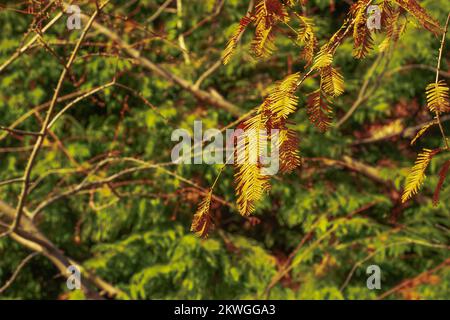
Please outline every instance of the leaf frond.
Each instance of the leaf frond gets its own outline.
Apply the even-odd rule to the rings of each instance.
[[[353,32],[354,43],[353,56],[358,59],[361,59],[367,56],[368,52],[373,49],[373,40],[371,32],[367,26],[367,19],[365,13],[365,9],[366,9],[365,5],[360,5],[355,9],[356,11],[355,16],[355,20]]]
[[[286,128],[281,130],[279,139],[280,143],[279,149],[280,163],[280,171],[283,173],[287,173],[291,172],[301,165],[301,159],[298,148],[299,146],[299,139],[297,133],[291,129]]]
[[[210,212],[211,200],[212,196],[212,192],[209,192],[199,205],[198,209],[193,218],[193,221],[191,227],[191,232],[195,232],[198,237],[205,238],[207,237],[212,227],[212,218]]]
[[[428,166],[432,159],[440,151],[438,148],[437,150],[423,149],[423,151],[419,154],[415,163],[406,179],[405,187],[404,191],[402,195],[402,203],[405,203],[409,199],[418,193],[426,177],[425,172]]]
[[[324,68],[325,67],[330,66],[333,60],[333,56],[326,48],[322,48],[318,53],[315,58],[314,61],[312,68],[313,70],[316,69]]]
[[[332,111],[328,104],[328,102],[322,94],[321,90],[319,89],[309,95],[307,101],[307,114],[308,112],[310,122],[315,126],[322,132],[327,131],[331,124],[331,117]]]
[[[426,132],[429,129],[433,126],[438,124],[438,122],[437,121],[433,121],[425,125],[418,131],[413,139],[412,138],[411,145],[414,145],[420,137],[422,137]]]
[[[312,19],[310,18],[299,15],[297,15],[300,21],[300,27],[297,39],[300,43],[302,43],[304,47],[302,51],[301,56],[306,62],[306,67],[310,65],[313,61],[314,57],[314,52],[318,42],[314,32],[314,24]]]
[[[441,27],[437,21],[429,15],[429,13],[415,0],[393,0],[394,2],[407,11],[416,18],[419,23],[426,29],[432,32],[437,35],[442,33],[443,31]]]
[[[260,161],[260,157],[267,148],[267,130],[265,124],[265,118],[263,114],[259,113],[246,121],[244,124],[244,131],[245,135],[238,144],[235,178],[236,186],[237,203],[239,211],[243,216],[247,216],[254,212],[256,203],[261,200],[263,196],[270,188],[268,176],[262,174]]]
[[[430,111],[437,113],[448,112],[450,111],[449,88],[444,80],[440,80],[439,82],[429,84],[426,89],[427,103]]]
[[[341,73],[331,66],[328,66],[321,69],[321,80],[322,88],[325,93],[330,96],[336,97],[342,95],[344,92],[344,79]]]
[[[229,63],[231,59],[235,52],[237,46],[241,38],[247,27],[252,21],[253,20],[251,17],[245,16],[240,21],[238,26],[229,40],[222,54],[222,63],[225,65]]]
[[[295,112],[298,102],[298,98],[295,94],[301,76],[300,73],[295,73],[288,76],[284,79],[276,84],[275,88],[272,90],[267,99],[268,104],[270,112],[276,117],[286,119],[291,113]]]

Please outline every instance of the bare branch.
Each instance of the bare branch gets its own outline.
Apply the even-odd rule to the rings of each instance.
[[[9,280],[7,280],[5,284],[1,287],[0,288],[0,294],[4,293],[12,284],[15,280],[24,266],[34,257],[40,254],[39,252],[34,252],[30,254],[19,264]]]

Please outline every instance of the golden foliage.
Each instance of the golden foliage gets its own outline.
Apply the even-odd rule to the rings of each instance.
[[[288,22],[288,15],[284,6],[279,0],[259,0],[256,5],[254,11],[248,16],[242,18],[237,28],[228,42],[226,47],[222,54],[222,60],[224,64],[228,63],[234,53],[243,33],[251,22],[253,22],[255,26],[255,35],[251,45],[252,51],[257,58],[268,58],[276,48],[274,41],[274,26],[280,21]]]
[[[260,161],[261,156],[267,154],[268,142],[274,138],[269,132],[272,128],[280,130],[278,140],[280,168],[282,172],[288,172],[293,170],[300,165],[300,157],[298,151],[298,144],[299,140],[295,132],[286,128],[286,120],[289,115],[295,111],[299,100],[295,94],[301,76],[300,73],[295,73],[288,76],[283,80],[276,83],[275,87],[258,109],[257,114],[244,123],[244,137],[241,138],[237,148],[237,161],[235,177],[238,209],[241,214],[246,216],[254,212],[256,203],[261,200],[263,196],[270,188],[269,177],[262,173],[263,165]]]
[[[259,0],[255,7],[253,15],[255,20],[255,26],[256,28],[254,40],[252,42],[252,51],[257,58],[266,58],[270,56],[276,48],[275,46],[273,28],[278,21],[288,21],[288,14],[287,14],[283,4],[278,0]]]
[[[208,234],[212,227],[212,218],[210,214],[210,209],[212,194],[211,190],[203,200],[200,204],[196,213],[193,218],[193,221],[191,227],[191,232],[195,232],[196,235],[202,238],[207,238]]]
[[[341,73],[340,73],[334,68],[330,65],[321,69],[321,80],[322,88],[327,95],[335,97],[342,95],[344,91],[344,79]]]
[[[449,90],[448,86],[444,80],[441,80],[436,83],[432,83],[427,86],[426,91],[428,106],[431,111],[437,113],[448,112],[450,111]]]
[[[224,65],[228,64],[232,57],[241,38],[248,25],[249,25],[252,20],[250,17],[245,16],[241,20],[238,27],[237,27],[232,36],[228,42],[226,47],[222,54],[222,61]]]
[[[438,34],[442,33],[442,29],[437,21],[431,17],[421,5],[415,0],[392,0],[396,3],[401,7],[406,10],[417,19],[420,24],[426,29],[434,33],[434,34]]]
[[[312,62],[314,58],[314,51],[318,41],[315,35],[314,30],[314,24],[312,19],[310,18],[299,15],[297,15],[300,21],[300,29],[298,34],[297,41],[301,42],[304,47],[302,51],[301,56],[306,62],[306,66],[309,66]]]
[[[331,117],[332,111],[328,104],[328,102],[322,94],[322,92],[320,88],[309,95],[307,101],[307,112],[309,116],[309,119],[313,125],[317,127],[320,131],[324,132],[330,127],[331,121]]]
[[[440,152],[440,149],[433,150],[427,149],[423,149],[423,151],[419,154],[415,163],[406,179],[405,188],[402,197],[402,202],[405,203],[409,199],[418,193],[426,177],[425,172],[428,166],[432,159],[436,154]]]
[[[301,160],[298,149],[299,143],[299,139],[296,132],[294,130],[286,128],[280,131],[279,143],[280,157],[280,169],[282,173],[287,173],[291,172],[295,169],[301,165]]]
[[[435,120],[427,124],[420,129],[412,140],[411,143],[411,145],[414,145],[421,136],[425,134],[426,131],[434,125],[438,124],[439,123]]]
[[[400,9],[393,9],[389,4],[389,2],[384,1],[382,9],[382,23],[384,27],[385,25],[386,31],[386,38],[380,43],[379,48],[380,52],[385,52],[389,48],[391,44],[395,45],[406,28],[406,20],[401,23],[400,20]]]
[[[314,71],[314,69],[318,69],[330,66],[333,60],[333,56],[324,46],[318,53],[315,58],[314,61],[312,68]]]
[[[256,32],[255,37],[252,43],[251,47],[254,54],[258,58],[266,58],[272,55],[273,51],[277,49],[274,42],[274,36],[272,32],[272,26],[267,28],[257,29]]]
[[[268,110],[277,118],[286,119],[291,113],[295,112],[298,103],[298,99],[295,94],[298,84],[300,80],[300,73],[295,73],[288,76],[283,80],[277,83],[274,89],[270,93],[266,100],[266,105]]]
[[[372,35],[370,31],[367,26],[367,19],[365,14],[366,6],[366,1],[361,1],[356,4],[355,11],[355,19],[353,33],[354,43],[353,56],[358,59],[366,57],[368,53],[373,47],[373,40]]]

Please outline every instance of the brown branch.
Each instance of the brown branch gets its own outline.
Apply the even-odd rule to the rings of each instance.
[[[174,74],[160,66],[143,57],[139,51],[133,48],[130,44],[125,41],[116,33],[110,30],[101,24],[94,21],[93,25],[94,29],[103,34],[111,40],[119,45],[128,55],[136,60],[141,65],[148,70],[153,72],[172,83],[177,85],[183,89],[186,90],[199,100],[203,102],[222,109],[230,113],[235,116],[239,116],[242,114],[240,109],[235,105],[220,97],[214,95],[209,92],[196,88],[195,85],[180,77]],[[87,20],[89,16],[82,15],[83,20]]]
[[[18,130],[6,127],[0,125],[0,130],[2,130],[7,132],[10,134],[22,135],[35,136],[39,136],[42,134],[37,132],[32,132],[20,130]]]
[[[39,39],[40,35],[38,34],[37,34],[25,45],[18,49],[16,51],[11,57],[0,66],[0,74],[11,64],[24,53]],[[64,13],[63,12],[59,12],[48,24],[41,29],[41,33],[44,33],[50,28],[62,17]],[[72,1],[68,2],[72,4]]]
[[[304,158],[305,161],[320,162],[327,166],[339,166],[361,174],[374,181],[375,182],[385,186],[390,189],[394,187],[393,182],[383,177],[380,173],[378,168],[368,165],[360,161],[354,159],[348,156],[343,156],[341,160],[338,160],[326,158]]]
[[[27,248],[42,254],[50,260],[61,273],[64,277],[68,277],[72,274],[68,272],[67,268],[72,265],[78,266],[84,276],[81,285],[82,288],[88,298],[102,299],[102,296],[91,288],[96,288],[107,295],[112,298],[124,294],[121,291],[82,267],[72,259],[64,255],[61,250],[56,247],[51,241],[47,239],[33,223],[28,216],[24,216],[16,230],[13,232],[7,227],[15,218],[15,211],[12,207],[0,200],[0,230],[7,229],[9,233],[10,238],[21,244]]]
[[[354,142],[350,144],[353,146],[357,145],[374,143],[383,141],[391,139],[397,137],[410,138],[414,136],[417,132],[418,131],[425,126],[435,122],[435,120],[431,120],[420,124],[403,129],[402,131],[396,132],[392,134],[388,134],[384,136],[375,138],[371,137],[354,141]],[[448,121],[450,121],[450,115],[448,115],[441,117],[441,123]]]
[[[80,45],[85,38],[89,29],[102,8],[107,5],[110,0],[106,0],[93,14],[88,21],[66,65],[61,74],[50,105],[40,133],[41,133],[36,142],[28,161],[23,178],[22,191],[19,197],[19,202],[16,211],[16,216],[10,229],[14,231],[20,223],[20,220],[22,216],[23,210],[28,194],[31,173],[34,166],[35,161],[48,132],[47,127],[50,122],[52,114],[56,104],[62,86],[67,74],[80,48]]]
[[[438,62],[436,70],[436,78],[435,82],[437,86],[438,85],[439,79],[439,73],[441,65],[442,56],[444,48],[445,41],[448,30],[450,19],[450,12],[447,17],[446,23],[444,28],[444,32],[442,38],[440,47],[439,51]],[[440,112],[436,108],[435,112],[436,118],[443,140],[447,150],[450,150],[450,146],[448,140],[444,131],[440,117]]]
[[[0,181],[0,187],[3,186],[15,183],[18,183],[23,182],[23,178],[15,178],[7,180],[3,181]]]

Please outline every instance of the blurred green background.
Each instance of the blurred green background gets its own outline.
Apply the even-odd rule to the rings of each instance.
[[[300,149],[305,164],[294,173],[273,179],[273,187],[252,218],[244,218],[232,207],[216,202],[211,205],[216,227],[205,241],[189,231],[193,215],[203,195],[197,187],[210,188],[221,165],[182,165],[146,170],[126,175],[115,181],[113,187],[102,185],[59,200],[46,207],[36,220],[41,231],[69,256],[122,290],[128,299],[374,299],[408,280],[404,286],[382,298],[391,299],[450,299],[450,264],[430,273],[426,273],[449,259],[450,223],[450,182],[444,184],[439,205],[433,208],[431,199],[441,165],[450,158],[448,153],[434,158],[421,195],[402,207],[397,198],[418,151],[425,147],[438,147],[441,141],[438,129],[433,129],[413,147],[409,143],[415,132],[407,131],[433,118],[426,109],[425,86],[434,81],[440,38],[421,28],[413,17],[406,15],[407,26],[394,51],[382,56],[375,49],[364,61],[352,58],[352,41],[348,38],[337,51],[334,63],[345,76],[346,93],[334,101],[334,122],[342,118],[356,100],[363,84],[368,81],[370,93],[345,124],[323,135],[309,123],[305,109],[306,95],[318,87],[318,77],[309,78],[298,91],[300,102],[292,121],[301,138]],[[108,157],[133,157],[160,164],[170,161],[172,131],[177,128],[192,130],[194,120],[202,120],[204,128],[222,128],[237,119],[230,113],[199,101],[190,93],[140,66],[103,35],[91,29],[63,87],[61,96],[107,84],[116,74],[117,82],[132,88],[153,105],[154,110],[138,96],[125,89],[111,87],[78,103],[57,122],[39,155],[31,177],[35,184],[26,206],[32,211],[47,197],[60,193],[81,182],[86,176],[83,170]],[[112,1],[98,19],[151,61],[194,84],[206,70],[217,64],[212,73],[200,85],[201,89],[219,94],[236,105],[244,113],[259,105],[274,82],[296,71],[304,72],[304,63],[300,57],[301,48],[289,37],[289,30],[282,25],[276,40],[277,49],[271,58],[259,62],[248,53],[254,30],[248,30],[230,64],[218,66],[223,48],[249,5],[249,1],[183,0],[183,11],[177,10],[177,1],[142,0],[138,1]],[[0,74],[0,125],[9,126],[26,113],[50,100],[62,69],[59,59],[66,60],[80,34],[78,30],[67,31],[64,17],[45,33],[44,38]],[[83,299],[82,291],[68,291],[65,280],[44,256],[36,256],[25,266],[11,286],[0,295],[1,299]],[[26,10],[28,4],[8,1],[0,6],[0,64],[4,63],[22,43],[34,16],[17,10]],[[7,134],[0,131],[0,181],[21,176],[35,138]],[[305,11],[314,19],[319,43],[323,44],[342,25],[349,8],[349,1],[309,0]],[[9,237],[0,240],[0,286],[6,282],[20,263],[30,252]],[[214,193],[230,204],[235,201],[232,167],[226,168]],[[450,9],[450,1],[428,0],[419,2],[443,25]],[[381,291],[366,288],[366,268],[374,263],[382,269]],[[21,188],[20,183],[0,186],[0,199],[15,207]],[[22,130],[39,131],[45,109],[31,113],[17,128]],[[89,181],[107,177],[128,167],[131,163],[121,162],[102,167]],[[350,158],[374,170],[379,181],[348,168],[341,162]],[[441,78],[449,82],[448,41],[444,53]],[[272,281],[289,258],[291,262],[288,272],[271,286]],[[91,14],[96,7],[85,1],[76,1],[84,13]],[[180,48],[179,35],[184,37],[186,51]],[[374,38],[377,46],[384,38],[381,32]],[[58,112],[67,103],[57,104]],[[47,21],[60,9],[54,9]]]

